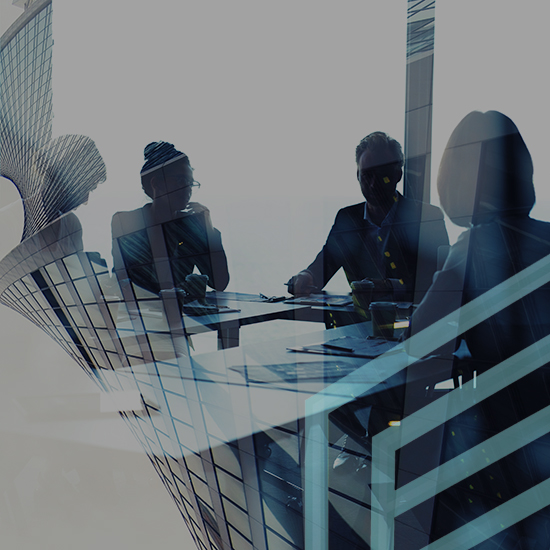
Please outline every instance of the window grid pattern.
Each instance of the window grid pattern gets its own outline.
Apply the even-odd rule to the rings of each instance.
[[[416,55],[426,55],[433,52],[434,48],[435,26],[435,0],[408,0],[407,25],[407,57],[409,60]]]
[[[258,423],[250,430],[264,432],[265,441],[244,443],[228,434],[236,433],[232,418],[225,418],[222,426],[216,410],[221,402],[228,406],[235,401],[230,386],[221,388],[215,400],[204,392],[185,347],[170,340],[170,346],[163,346],[160,337],[172,338],[165,319],[156,318],[148,330],[141,317],[154,306],[161,311],[164,304],[158,299],[125,299],[116,277],[108,272],[105,262],[96,255],[83,252],[78,238],[73,238],[74,249],[61,251],[48,248],[41,232],[27,241],[0,263],[0,301],[18,311],[45,330],[75,359],[104,392],[138,389],[142,400],[142,409],[120,413],[142,446],[200,547],[246,549],[272,547],[299,548],[302,544],[301,512],[288,507],[289,487],[297,502],[301,500],[299,423],[269,429]],[[255,457],[254,445],[267,445],[276,450],[271,458]],[[274,475],[293,480],[283,491],[273,486]],[[280,523],[291,514],[291,528],[280,529]],[[283,467],[278,463],[277,454],[286,456]],[[33,258],[29,263],[23,254]]]
[[[24,228],[22,240],[36,233],[61,215],[72,210],[87,200],[89,193],[100,183],[106,179],[105,165],[92,140],[85,136],[67,135],[52,139],[52,9],[51,0],[42,0],[18,19],[19,27],[10,39],[2,38],[0,54],[0,69],[2,76],[0,83],[0,174],[15,184],[23,200],[24,214]]]

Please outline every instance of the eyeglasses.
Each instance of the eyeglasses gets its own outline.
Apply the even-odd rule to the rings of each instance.
[[[186,178],[184,177],[172,176],[170,176],[166,179],[170,178],[178,187],[184,188],[189,187],[196,188],[200,188],[201,184],[197,181],[193,179],[191,182]]]
[[[166,181],[170,180],[174,184],[179,187],[183,188],[188,187],[200,188],[201,184],[197,181],[193,179],[189,180],[188,176],[184,175],[166,175],[163,170],[164,177]]]

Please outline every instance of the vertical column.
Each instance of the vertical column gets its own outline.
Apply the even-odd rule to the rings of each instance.
[[[430,203],[430,177],[433,85],[434,34],[435,24],[435,0],[408,0],[406,97],[405,130],[405,159],[404,192],[405,196]]]

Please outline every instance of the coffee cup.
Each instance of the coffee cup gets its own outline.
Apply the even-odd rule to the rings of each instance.
[[[373,336],[378,337],[389,339],[393,338],[396,315],[397,310],[395,302],[371,302],[369,309],[371,313],[373,328]]]

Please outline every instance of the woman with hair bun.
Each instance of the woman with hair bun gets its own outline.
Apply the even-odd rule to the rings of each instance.
[[[141,208],[128,212],[118,212],[113,216],[112,225],[114,266],[121,282],[126,278],[139,287],[158,295],[161,290],[183,287],[187,276],[196,269],[208,278],[208,285],[215,290],[224,291],[229,281],[228,266],[219,231],[213,227],[209,210],[199,203],[191,202],[192,188],[201,186],[194,179],[188,156],[178,150],[170,143],[160,141],[148,144],[144,151],[145,162],[141,170],[141,180],[143,191],[153,200]]]

